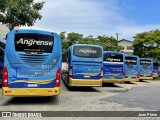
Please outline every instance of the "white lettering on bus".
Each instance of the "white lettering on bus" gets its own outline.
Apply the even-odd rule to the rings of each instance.
[[[41,68],[44,69],[51,69],[52,67],[52,65],[42,65]]]
[[[132,62],[133,63],[137,61],[135,60],[128,60],[130,59],[124,61],[128,62]]]
[[[146,63],[150,64],[152,62],[148,61],[142,61],[139,63]]]
[[[97,53],[97,51],[95,50],[87,50],[83,49],[85,50],[81,49],[80,48],[79,52],[84,53]]]
[[[20,40],[15,43],[20,44],[27,44],[29,46],[36,45],[34,44],[39,45],[47,45],[52,46],[53,42],[51,41],[39,41],[32,39],[25,39],[21,38]]]
[[[107,57],[106,61],[111,61],[112,63],[112,61],[116,62],[120,62],[121,60],[120,59],[108,58]]]
[[[18,78],[34,78],[36,76],[34,75],[22,75],[18,74],[17,77]]]

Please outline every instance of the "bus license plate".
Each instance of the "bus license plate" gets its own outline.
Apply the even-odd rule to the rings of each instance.
[[[90,76],[84,76],[84,78],[90,78]]]
[[[28,84],[28,87],[37,87],[39,85],[35,84]]]

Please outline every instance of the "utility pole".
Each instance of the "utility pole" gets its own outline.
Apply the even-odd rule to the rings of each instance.
[[[115,34],[117,37],[117,42],[118,40],[118,35],[121,35],[123,33],[117,33]]]

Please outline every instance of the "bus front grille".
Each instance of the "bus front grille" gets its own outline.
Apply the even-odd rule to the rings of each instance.
[[[33,64],[37,65],[38,64],[42,64],[48,57],[48,55],[37,55],[23,54],[19,54],[19,56],[23,63],[28,64]]]

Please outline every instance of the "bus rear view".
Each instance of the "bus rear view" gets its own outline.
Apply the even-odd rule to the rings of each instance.
[[[60,91],[60,81],[61,67],[62,59],[61,44],[61,40],[59,36],[55,33],[45,31],[35,30],[14,30],[10,32],[9,31],[7,38],[5,50],[4,68],[3,71],[3,83],[2,94],[8,96],[50,96],[59,95]]]
[[[158,77],[159,75],[159,66],[158,61],[154,60],[153,63],[153,77]]]
[[[153,60],[148,58],[140,58],[140,78],[138,79],[143,80],[152,80],[153,78]]]
[[[104,56],[103,67],[104,71],[103,72],[103,83],[124,83],[124,54],[122,52],[108,51],[104,51],[103,56],[104,54],[103,58]]]
[[[69,50],[69,54],[68,59],[69,59],[68,64],[69,64],[68,71],[68,81],[66,78],[65,81],[68,85],[69,86],[102,86],[102,62],[103,58],[102,53],[103,50],[101,46],[85,44],[74,44],[76,45],[72,45]]]
[[[138,56],[130,55],[125,55],[125,82],[135,82],[139,81],[139,73],[140,75],[139,70],[140,60]]]

